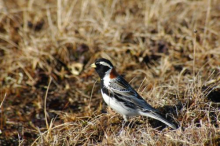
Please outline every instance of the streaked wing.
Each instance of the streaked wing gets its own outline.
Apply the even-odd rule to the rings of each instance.
[[[134,89],[130,86],[128,82],[124,80],[121,76],[118,76],[117,78],[110,82],[111,92],[115,93],[116,95],[117,93],[118,98],[120,98],[124,100],[132,103],[135,104],[135,105],[143,110],[148,110],[156,112],[159,112],[155,109],[144,100]]]

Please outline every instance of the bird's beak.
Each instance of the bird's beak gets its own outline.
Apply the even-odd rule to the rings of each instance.
[[[96,66],[94,62],[92,65],[91,63],[91,67],[96,68]]]

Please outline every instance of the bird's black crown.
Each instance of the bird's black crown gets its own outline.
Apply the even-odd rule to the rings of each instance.
[[[111,68],[112,70],[113,66],[112,64],[109,60],[102,58],[98,59],[97,59],[94,64],[95,64],[95,67],[94,67],[96,71],[102,80],[104,77],[106,72],[108,72]]]

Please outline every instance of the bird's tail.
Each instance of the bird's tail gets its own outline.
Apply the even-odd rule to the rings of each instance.
[[[170,122],[161,115],[155,112],[151,111],[144,111],[140,113],[143,117],[144,116],[151,117],[152,118],[160,121],[174,129],[177,129],[176,125],[175,125],[171,122]]]

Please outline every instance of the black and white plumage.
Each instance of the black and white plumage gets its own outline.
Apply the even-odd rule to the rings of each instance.
[[[114,67],[110,61],[106,59],[102,58],[101,58],[97,60],[91,66],[95,69],[101,79],[101,91],[104,101],[114,110],[118,113],[122,115],[125,121],[127,121],[129,117],[134,116],[140,115],[150,117],[158,120],[164,123],[174,129],[176,129],[176,126],[165,118],[154,108],[150,105],[132,88],[129,83],[125,80],[121,76],[117,74]]]

